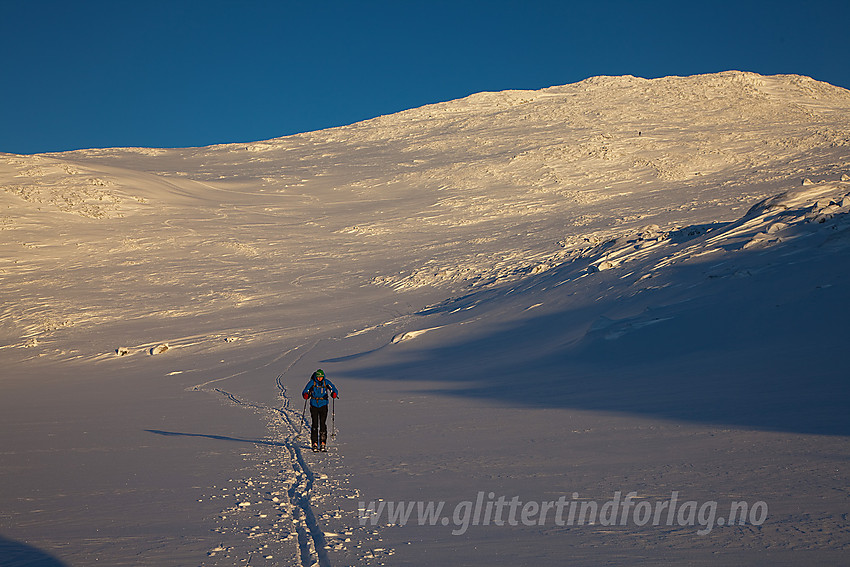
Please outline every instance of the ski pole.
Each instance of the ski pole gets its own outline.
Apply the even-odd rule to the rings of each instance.
[[[303,424],[306,420],[306,411],[307,401],[308,401],[305,397],[304,406],[304,407],[302,411],[302,418],[300,422],[299,423],[299,427],[298,434],[300,434],[302,430],[303,426]]]
[[[331,436],[334,440],[336,435],[335,430],[335,397],[332,397],[332,432]]]

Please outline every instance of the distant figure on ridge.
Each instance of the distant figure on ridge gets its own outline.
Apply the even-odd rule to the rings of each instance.
[[[329,397],[337,398],[339,392],[333,383],[326,379],[324,371],[318,368],[312,375],[302,394],[305,400],[310,399],[311,427],[311,441],[313,451],[326,451],[327,433],[327,422]]]

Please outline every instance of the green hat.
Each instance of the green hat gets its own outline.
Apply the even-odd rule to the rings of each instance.
[[[323,370],[321,369],[319,369],[314,372],[313,377],[316,378],[320,377],[324,378],[325,376],[325,374]]]

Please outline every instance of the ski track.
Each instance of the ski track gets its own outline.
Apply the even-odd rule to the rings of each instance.
[[[213,393],[223,397],[233,404],[254,410],[269,418],[269,429],[274,442],[258,441],[259,446],[270,445],[285,449],[277,456],[282,458],[284,466],[277,467],[293,480],[285,492],[291,512],[289,532],[296,534],[298,551],[297,562],[303,567],[314,566],[333,567],[328,551],[329,544],[315,511],[312,495],[317,476],[304,456],[301,436],[309,426],[301,411],[293,405],[284,381],[284,376],[310,352],[320,341],[294,347],[275,359],[272,364],[298,350],[303,350],[275,379],[280,407],[273,407],[243,399],[231,392],[218,387],[207,388],[212,384],[242,376],[249,371],[241,372],[193,386],[189,390]],[[233,514],[233,508],[222,511],[223,516]],[[260,550],[248,554],[264,553]],[[284,430],[276,432],[276,427]]]
[[[296,429],[297,418],[292,417],[293,412],[281,380],[283,373],[277,376],[277,384],[282,388],[281,396],[285,401],[283,408],[273,408],[241,399],[232,393],[216,387],[212,391],[222,396],[231,402],[240,406],[257,410],[266,414],[275,413],[280,416],[288,431],[287,437],[275,444],[284,447],[287,467],[283,468],[296,480],[285,492],[292,507],[292,529],[296,533],[299,551],[299,564],[305,567],[316,565],[323,567],[332,567],[325,547],[326,543],[324,534],[313,510],[311,502],[311,492],[316,476],[305,461],[299,445],[299,435]]]
[[[291,407],[291,399],[287,395],[285,386],[282,381],[283,372],[276,377],[276,383],[279,390],[279,397],[284,401],[281,408],[276,410],[286,423],[289,434],[285,442],[289,457],[290,463],[299,481],[289,489],[289,495],[290,503],[300,511],[300,521],[296,524],[302,561],[302,565],[307,566],[317,563],[322,567],[329,567],[331,563],[327,555],[324,533],[319,524],[313,511],[310,496],[315,480],[315,475],[306,462],[302,453],[298,438],[302,429],[304,419],[302,415],[297,418],[298,427],[297,431],[292,416],[294,411]]]

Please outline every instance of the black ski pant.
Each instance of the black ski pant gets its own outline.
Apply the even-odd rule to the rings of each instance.
[[[320,442],[321,444],[325,444],[327,440],[327,428],[326,421],[328,413],[328,405],[317,407],[310,405],[312,423],[311,428],[311,441],[314,446]]]

